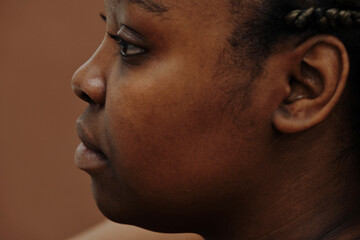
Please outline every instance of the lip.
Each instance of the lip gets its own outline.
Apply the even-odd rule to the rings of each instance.
[[[77,167],[87,172],[93,172],[98,171],[104,168],[108,165],[108,162],[104,154],[95,151],[87,147],[84,143],[80,143],[76,150],[75,155],[75,163]]]
[[[98,145],[94,144],[90,135],[84,128],[81,120],[77,120],[77,129],[78,135],[82,143],[80,143],[75,152],[75,156],[74,160],[77,167],[87,172],[95,172],[100,170],[104,168],[108,165],[108,161],[106,157],[97,146]]]

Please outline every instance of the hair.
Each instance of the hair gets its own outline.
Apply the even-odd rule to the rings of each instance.
[[[359,102],[360,80],[360,39],[360,0],[264,0],[250,1],[250,8],[245,8],[249,16],[245,19],[239,15],[244,16],[243,8],[239,7],[244,0],[230,0],[234,17],[235,25],[234,31],[228,41],[232,49],[234,59],[246,58],[253,64],[255,73],[261,73],[263,61],[275,50],[274,45],[280,43],[293,39],[300,43],[310,37],[319,34],[327,34],[335,36],[343,42],[348,52],[350,60],[350,66],[349,83],[351,87],[352,102],[352,106],[350,111],[354,120],[352,126],[359,136],[360,130],[360,106]]]

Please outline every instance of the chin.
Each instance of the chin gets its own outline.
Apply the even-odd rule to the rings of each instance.
[[[93,195],[97,205],[102,214],[111,221],[121,224],[132,225],[152,231],[166,233],[182,233],[195,232],[194,226],[196,225],[190,220],[194,220],[194,217],[192,213],[188,214],[184,214],[184,209],[180,209],[175,207],[167,206],[155,205],[136,197],[125,190],[119,194],[119,191],[107,191],[98,185],[96,180],[92,182]],[[114,196],[118,196],[115,200]],[[171,209],[175,209],[175,211],[171,211]]]
[[[98,208],[106,218],[116,223],[136,226],[145,229],[156,232],[167,233],[182,233],[195,232],[190,229],[189,226],[185,225],[186,221],[179,221],[180,218],[176,216],[167,217],[159,216],[156,211],[150,211],[144,212],[143,209],[140,209],[129,211],[129,209],[123,209],[115,208],[111,208],[109,204],[102,202],[97,202]],[[176,221],[173,221],[175,217]]]

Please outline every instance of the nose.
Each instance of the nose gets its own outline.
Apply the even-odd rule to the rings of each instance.
[[[106,71],[105,73],[106,65],[105,67],[107,61],[104,59],[104,53],[102,55],[103,43],[99,47],[92,57],[77,70],[74,74],[71,83],[73,92],[81,99],[91,104],[105,105],[106,96]]]

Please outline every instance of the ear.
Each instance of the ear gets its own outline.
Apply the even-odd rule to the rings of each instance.
[[[273,115],[273,125],[279,131],[285,133],[295,133],[304,131],[315,126],[323,121],[327,117],[339,100],[344,90],[349,73],[349,59],[348,54],[344,45],[340,40],[332,36],[324,35],[320,35],[312,37],[299,45],[290,53],[291,57],[289,59],[291,62],[288,69],[288,78],[287,83],[288,95],[281,103]]]

